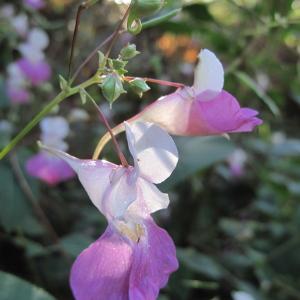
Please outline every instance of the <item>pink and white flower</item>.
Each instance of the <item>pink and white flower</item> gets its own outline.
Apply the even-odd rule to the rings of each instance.
[[[178,154],[173,139],[163,130],[154,124],[141,122],[137,122],[131,125],[125,124],[128,145],[134,161],[134,166],[124,167],[102,160],[80,160],[61,151],[44,146],[45,149],[63,159],[75,170],[79,179],[93,203],[108,220],[108,227],[103,235],[80,254],[73,265],[70,278],[70,282],[74,296],[78,300],[104,299],[108,300],[145,299],[151,300],[157,298],[160,289],[166,285],[170,274],[178,268],[174,244],[167,232],[157,226],[151,217],[154,212],[167,207],[169,203],[168,195],[159,191],[155,184],[163,181],[170,176],[178,161]]]
[[[19,45],[18,49],[23,56],[16,62],[20,69],[32,85],[38,85],[43,82],[47,81],[51,75],[51,69],[45,58],[44,50],[46,49],[49,43],[49,38],[45,31],[39,28],[35,28],[30,31],[26,42]]]
[[[130,123],[137,121],[145,121],[152,122],[159,125],[170,133],[175,135],[192,136],[221,135],[219,134],[238,132],[250,132],[258,125],[262,124],[262,120],[256,117],[258,112],[249,108],[241,108],[237,100],[229,93],[223,89],[224,79],[224,73],[223,66],[214,53],[204,48],[199,55],[199,63],[195,70],[194,83],[192,87],[179,88],[176,92],[162,97],[148,106],[138,114],[127,121]]]
[[[75,173],[65,161],[45,151],[40,152],[29,159],[26,163],[26,170],[31,176],[36,177],[50,185],[54,185],[60,182],[68,180],[74,177]],[[64,141],[69,133],[69,126],[67,122],[64,118],[56,116],[58,117],[48,117],[42,120],[40,124],[41,130],[42,132],[41,137],[41,141],[46,145],[62,150],[67,150],[68,146]]]

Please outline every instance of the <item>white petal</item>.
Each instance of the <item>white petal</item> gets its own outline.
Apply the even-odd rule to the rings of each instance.
[[[163,193],[153,184],[141,178],[139,178],[138,182],[138,186],[140,189],[142,199],[146,206],[146,214],[150,214],[159,210],[167,208],[169,204],[169,198],[168,194],[164,193]]]
[[[105,216],[107,215],[103,208],[103,201],[105,194],[110,186],[111,182],[110,177],[113,171],[117,166],[111,163],[104,161],[85,160],[81,160],[66,153],[46,146],[41,144],[41,148],[62,159],[66,161],[74,170],[77,174],[80,181],[90,198],[93,203]]]
[[[224,71],[223,67],[221,63],[214,53],[206,49],[200,51],[199,58],[199,62],[195,69],[194,80],[194,88],[197,93],[200,93],[208,90],[212,91],[219,92],[223,89],[224,81]]]
[[[36,62],[40,61],[44,59],[45,55],[41,50],[36,48],[30,44],[28,43],[21,43],[18,48],[18,49],[23,57],[31,61],[32,62]]]
[[[177,165],[178,159],[178,152],[175,143],[169,134],[161,128],[151,123],[145,122],[135,122],[132,124],[125,123],[129,149],[135,161],[135,166],[143,177],[154,183],[160,183],[169,177]]]
[[[63,139],[67,137],[70,131],[69,125],[66,119],[62,117],[58,116],[53,116],[55,117],[47,117],[43,119],[40,123],[40,127],[43,135],[46,139],[48,135],[50,139],[51,138]]]
[[[111,173],[110,178],[110,187],[105,194],[102,206],[103,210],[108,218],[122,218],[124,215],[129,205],[137,199],[137,193],[136,182],[131,180],[133,170],[126,169],[122,167],[119,167]]]
[[[28,43],[34,48],[38,49],[39,50],[44,50],[49,44],[49,38],[46,32],[43,30],[39,28],[35,28],[30,31],[28,39]]]

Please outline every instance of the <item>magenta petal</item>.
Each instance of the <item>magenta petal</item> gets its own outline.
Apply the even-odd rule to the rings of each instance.
[[[44,7],[45,5],[45,4],[44,0],[24,0],[25,5],[29,6],[34,9],[37,10],[38,10]]]
[[[47,62],[43,61],[34,62],[29,60],[25,58],[22,58],[17,61],[18,66],[26,77],[30,80],[33,85],[37,85],[48,80],[50,78],[51,74],[51,70],[49,65]]]
[[[80,254],[73,265],[71,272],[70,282],[73,293],[76,300],[128,300],[128,295],[129,277],[132,261],[132,247],[128,242],[123,239],[121,235],[114,231],[112,228],[108,227],[103,235]]]
[[[204,125],[206,128],[206,134],[218,134],[234,132],[248,132],[253,130],[258,125],[262,124],[262,120],[255,117],[258,113],[254,110],[247,108],[241,108],[237,100],[229,93],[224,90],[211,100],[207,101],[202,101],[202,98],[205,97],[205,93],[198,95],[196,100],[193,103],[190,116],[189,133],[195,136],[199,131],[201,132]]]
[[[75,176],[75,173],[67,163],[63,160],[54,156],[42,152],[35,155],[27,161],[25,166],[27,171],[31,176],[36,177],[49,184],[54,185],[60,182],[65,181]]]
[[[178,266],[178,262],[176,256],[176,249],[172,240],[166,231],[155,224],[153,220],[149,220],[145,222],[147,233],[147,237],[142,237],[134,250],[134,256],[132,268],[130,276],[130,282],[129,299],[136,300],[153,300],[157,298],[160,289],[166,285],[171,273],[177,270]]]
[[[7,88],[7,94],[10,99],[12,103],[18,104],[22,104],[30,102],[29,101],[30,95],[28,91],[25,88],[10,86],[10,84]]]

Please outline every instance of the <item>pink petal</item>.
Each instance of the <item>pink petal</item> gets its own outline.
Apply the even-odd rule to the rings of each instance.
[[[130,282],[129,299],[136,300],[141,300],[145,299],[150,300],[155,300],[159,294],[159,290],[167,284],[170,274],[178,269],[178,262],[176,258],[176,249],[172,240],[166,231],[156,225],[153,220],[149,219],[145,223],[147,230],[147,237],[142,237],[134,250],[133,256],[134,256],[130,277]]]
[[[36,61],[38,62],[31,61],[25,58],[22,58],[17,61],[18,66],[26,77],[30,80],[33,85],[37,85],[48,80],[51,76],[51,71],[50,67],[48,63],[44,61]]]
[[[218,134],[234,132],[248,132],[253,130],[258,125],[262,124],[261,120],[255,117],[259,113],[254,110],[247,108],[241,108],[237,100],[229,93],[223,90],[222,92],[217,95],[214,99],[207,101],[202,101],[201,97],[205,97],[205,93],[199,94],[193,104],[190,117],[189,132],[192,136],[196,134],[203,128],[203,124],[205,124],[206,132],[208,134]]]
[[[75,175],[74,171],[72,170],[66,162],[61,159],[54,156],[41,152],[31,158],[27,161],[25,166],[27,171],[31,176],[36,177],[49,184],[50,185],[54,185],[60,182],[68,180],[74,177]]]
[[[176,252],[174,244],[167,232],[156,225],[150,218],[144,223],[145,227],[145,233],[137,243],[129,240],[116,231],[113,227],[109,226],[103,235],[80,254],[73,265],[70,278],[70,282],[73,293],[76,300],[97,300],[101,299],[110,300],[135,300],[142,299],[153,300],[157,298],[160,289],[166,285],[170,275],[173,272],[178,268],[178,263],[176,257]]]
[[[79,255],[74,263],[71,271],[70,282],[73,293],[76,300],[97,300],[101,299],[110,300],[128,300],[129,276],[131,268],[133,251],[131,245],[119,234],[109,227],[108,227],[104,234],[95,242],[92,244]]]
[[[30,96],[29,92],[24,88],[19,87],[15,87],[10,85],[7,88],[7,94],[10,99],[12,103],[19,104],[29,103]]]
[[[32,8],[36,10],[38,10],[44,7],[45,6],[45,2],[42,0],[24,0],[25,5],[30,6]]]
[[[170,134],[186,136],[194,136],[219,135],[224,133],[239,132],[247,132],[251,131],[263,122],[255,116],[259,113],[254,110],[247,108],[241,108],[237,100],[230,94],[224,90],[213,97],[211,91],[207,91],[195,96],[191,95],[191,89],[187,87],[162,98],[149,105],[140,113],[127,122],[132,122],[141,120],[155,123],[167,130]]]

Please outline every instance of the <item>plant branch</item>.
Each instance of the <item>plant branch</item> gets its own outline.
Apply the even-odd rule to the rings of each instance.
[[[59,104],[64,100],[69,97],[78,93],[79,93],[80,89],[85,88],[97,83],[100,83],[98,76],[97,77],[96,75],[91,78],[83,83],[75,87],[62,91],[51,101],[32,119],[32,121],[27,124],[11,141],[0,153],[0,160],[4,158],[26,135],[39,123],[41,119],[49,113],[53,108]]]

